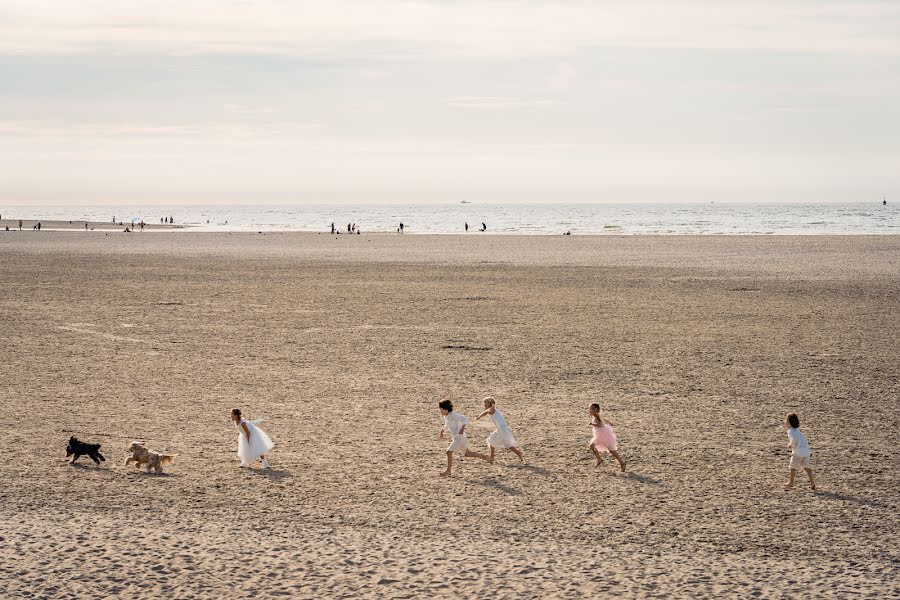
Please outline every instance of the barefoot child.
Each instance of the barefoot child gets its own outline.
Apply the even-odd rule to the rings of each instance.
[[[245,468],[258,458],[262,459],[263,469],[269,469],[270,465],[264,454],[272,449],[274,445],[268,435],[256,426],[261,420],[249,421],[242,418],[240,409],[235,408],[231,412],[231,419],[234,425],[239,430],[238,443],[238,454],[241,460],[240,467]]]
[[[453,455],[454,452],[462,452],[467,457],[477,457],[489,462],[489,458],[486,455],[468,450],[467,438],[465,432],[465,427],[468,422],[467,418],[459,413],[453,412],[453,405],[451,401],[447,400],[442,400],[439,404],[440,413],[444,415],[444,424],[439,435],[440,439],[443,439],[445,431],[450,435],[451,443],[447,449],[447,469],[439,475],[449,477],[451,474]]]
[[[785,491],[790,489],[794,486],[796,472],[799,468],[803,468],[808,476],[812,490],[816,489],[813,473],[810,463],[811,450],[805,437],[799,430],[799,418],[795,413],[787,414],[785,421],[789,442],[787,447],[791,448],[792,452],[789,467],[789,478],[784,487]]]
[[[600,415],[600,407],[598,403],[592,403],[589,407],[589,414],[591,417],[591,422],[593,434],[590,444],[590,448],[597,460],[596,466],[601,465],[601,451],[609,452],[616,458],[623,472],[625,471],[625,462],[621,455],[617,450],[617,438],[615,433],[612,428],[613,422],[602,419]]]
[[[489,462],[494,463],[495,451],[496,448],[505,448],[516,454],[521,462],[524,462],[524,456],[521,450],[517,447],[517,443],[508,426],[503,415],[495,406],[495,401],[492,397],[488,397],[483,400],[483,405],[485,409],[476,419],[476,421],[480,419],[486,415],[490,415],[490,419],[494,424],[496,429],[487,439],[487,443],[490,449],[490,453]]]

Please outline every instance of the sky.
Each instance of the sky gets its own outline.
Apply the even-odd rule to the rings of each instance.
[[[253,203],[600,202],[776,202],[861,201],[900,195],[900,1],[763,0],[567,2],[464,0],[423,1],[145,0],[0,0],[0,204],[40,205]]]

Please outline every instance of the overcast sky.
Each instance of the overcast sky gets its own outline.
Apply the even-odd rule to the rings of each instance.
[[[331,1],[311,2],[265,0],[91,1],[0,0],[0,204],[432,202],[480,201],[509,202],[860,201],[900,194],[900,2],[722,0],[641,2]]]

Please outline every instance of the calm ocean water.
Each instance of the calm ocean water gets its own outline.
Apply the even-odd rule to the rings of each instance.
[[[96,222],[143,220],[147,223],[159,223],[161,217],[172,216],[176,223],[208,231],[329,231],[331,223],[346,233],[347,223],[355,223],[365,232],[394,232],[401,221],[407,233],[462,233],[466,222],[473,233],[486,224],[488,233],[555,235],[569,232],[578,234],[900,234],[900,203],[883,206],[879,200],[874,202],[845,204],[655,204],[497,205],[468,203],[446,204],[352,206],[348,205],[248,205],[198,206],[0,207],[4,219],[85,220]]]

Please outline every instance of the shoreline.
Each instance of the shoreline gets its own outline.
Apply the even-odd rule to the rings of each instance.
[[[239,228],[229,229],[209,227],[199,224],[176,224],[172,225],[152,224],[145,224],[145,232],[165,233],[222,234],[242,234],[246,235],[273,234],[283,234],[303,236],[324,235],[343,238],[347,236],[353,238],[371,236],[422,237],[456,237],[470,239],[490,237],[554,238],[561,237],[596,238],[668,237],[679,238],[683,237],[738,238],[758,237],[763,238],[874,237],[891,237],[900,236],[900,229],[895,233],[874,232],[847,233],[782,233],[776,232],[710,233],[644,232],[627,233],[612,231],[601,233],[526,233],[503,231],[477,232],[422,232],[408,231],[401,234],[390,231],[371,231],[358,234],[352,234],[300,229],[255,229]],[[33,226],[40,221],[42,225],[41,232],[84,233],[96,232],[113,233],[124,233],[123,228],[130,225],[126,224],[118,225],[106,223],[89,224],[90,229],[86,231],[84,225],[85,221],[47,221],[35,220],[23,221],[23,229],[18,231],[18,220],[1,220],[0,225],[0,234],[33,232]],[[130,233],[142,233],[139,228]],[[8,225],[9,231],[4,230]]]

